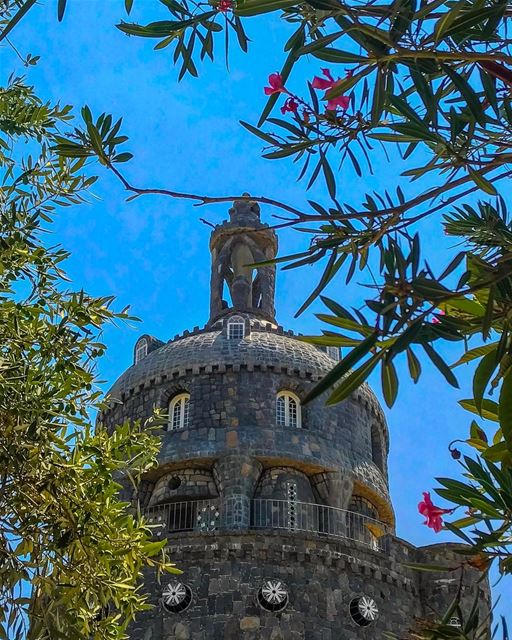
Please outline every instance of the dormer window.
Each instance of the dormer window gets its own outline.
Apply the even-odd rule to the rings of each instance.
[[[276,422],[278,426],[301,428],[301,413],[300,400],[296,395],[289,391],[282,391],[277,395],[276,404]]]
[[[168,430],[178,430],[187,428],[189,424],[189,412],[190,394],[186,393],[182,393],[174,397],[169,404],[169,417]]]
[[[242,340],[245,336],[245,321],[243,317],[239,316],[232,316],[227,323],[227,338],[230,340]]]
[[[136,343],[135,356],[135,364],[136,364],[146,357],[148,352],[148,342],[146,338],[142,338]]]
[[[333,359],[334,360],[339,361],[340,359],[340,352],[339,347],[329,346],[327,346],[326,349],[327,355]]]

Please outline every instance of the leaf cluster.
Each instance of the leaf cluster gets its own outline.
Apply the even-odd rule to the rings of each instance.
[[[95,364],[106,349],[100,337],[104,324],[129,319],[127,312],[114,312],[111,297],[95,297],[70,289],[62,264],[69,254],[60,246],[48,246],[44,240],[60,207],[83,203],[95,178],[84,173],[85,156],[69,159],[56,155],[51,147],[66,140],[62,133],[69,125],[70,109],[42,103],[22,79],[13,78],[8,86],[0,90],[0,141],[2,146],[0,198],[0,638],[41,640],[51,638],[115,639],[125,637],[126,627],[136,614],[148,606],[138,581],[143,567],[153,567],[158,571],[176,571],[164,554],[165,540],[154,542],[150,526],[120,498],[119,477],[131,478],[133,483],[155,464],[159,445],[156,426],[124,423],[109,434],[101,425],[94,427],[90,417],[107,405],[96,383]],[[20,152],[20,141],[29,143],[30,154]]]

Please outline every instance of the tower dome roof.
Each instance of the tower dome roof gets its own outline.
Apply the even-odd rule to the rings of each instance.
[[[201,331],[172,340],[150,353],[142,360],[125,371],[116,382],[111,390],[111,394],[126,392],[131,388],[136,387],[149,378],[157,378],[163,375],[171,375],[175,372],[190,370],[199,367],[225,365],[264,365],[268,367],[278,366],[294,371],[299,375],[315,379],[324,375],[333,367],[334,361],[329,355],[313,345],[300,341],[295,336],[279,333],[275,330],[257,330],[252,329],[251,333],[240,340],[229,340],[221,329]]]
[[[213,327],[186,333],[164,344],[130,367],[117,379],[110,391],[111,397],[118,399],[152,380],[159,381],[163,378],[181,377],[189,372],[233,366],[260,367],[284,371],[296,377],[315,381],[320,379],[332,369],[336,361],[320,348],[300,340],[291,332],[285,332],[280,328],[251,317],[250,322],[251,331],[240,340],[227,339],[226,331],[219,327],[218,323]],[[385,425],[385,419],[379,401],[369,386],[365,382],[357,393],[382,420]]]

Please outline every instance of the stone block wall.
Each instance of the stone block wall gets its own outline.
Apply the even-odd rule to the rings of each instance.
[[[420,594],[425,604],[425,617],[431,616],[446,610],[460,590],[462,606],[468,612],[474,604],[475,595],[478,595],[480,611],[480,622],[484,621],[488,615],[491,608],[491,600],[489,584],[487,579],[483,580],[481,572],[467,564],[468,557],[457,554],[458,545],[453,543],[444,543],[431,545],[418,549],[417,558],[420,563],[448,566],[456,570],[445,573],[422,572],[420,576]]]
[[[355,543],[322,541],[319,537],[266,531],[261,535],[253,533],[216,535],[208,537],[176,536],[170,541],[169,552],[185,573],[179,577],[166,577],[159,586],[149,576],[146,585],[156,608],[139,618],[131,633],[134,640],[382,640],[384,632],[395,633],[404,638],[408,630],[429,615],[435,585],[422,582],[421,574],[405,567],[404,562],[416,562],[430,554],[394,538],[389,538],[385,552],[377,552]],[[189,586],[193,595],[192,604],[180,614],[167,613],[158,602],[166,584],[175,580],[181,581]],[[288,604],[282,612],[274,613],[264,610],[258,602],[258,591],[265,579],[280,580],[288,591]],[[378,619],[369,626],[361,627],[351,617],[349,607],[352,600],[362,594],[374,599],[379,611]],[[468,575],[465,583],[468,593],[474,588],[473,577]],[[444,551],[438,548],[436,554],[444,557]]]
[[[393,520],[385,475],[372,460],[370,410],[355,398],[334,407],[326,407],[322,396],[303,408],[302,429],[276,425],[275,399],[278,392],[286,388],[302,397],[314,382],[286,373],[259,369],[246,366],[219,367],[216,371],[194,372],[164,380],[151,379],[126,396],[121,404],[113,404],[112,409],[101,417],[109,428],[129,417],[144,420],[149,419],[156,408],[165,412],[172,397],[184,391],[190,393],[188,428],[174,431],[163,430],[160,460],[163,469],[168,465],[193,466],[198,459],[203,465],[211,467],[217,459],[225,455],[249,453],[261,460],[266,467],[283,466],[293,468],[309,477],[323,473],[341,473],[351,487],[353,476],[357,478],[380,508],[385,519]]]

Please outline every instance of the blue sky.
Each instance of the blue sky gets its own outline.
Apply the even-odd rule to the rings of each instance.
[[[22,53],[42,56],[37,66],[26,71],[9,46],[0,47],[1,82],[5,83],[9,73],[26,74],[41,97],[77,107],[88,104],[95,114],[105,111],[124,119],[123,132],[131,138],[126,147],[136,158],[122,168],[133,184],[145,187],[160,187],[211,195],[250,193],[272,197],[303,208],[307,197],[328,202],[323,185],[319,183],[305,196],[305,185],[296,182],[298,168],[289,161],[270,161],[260,158],[261,142],[237,124],[241,118],[255,124],[266,101],[262,89],[269,73],[281,68],[286,28],[269,19],[247,21],[247,31],[252,40],[248,56],[231,49],[229,74],[223,62],[223,44],[219,40],[216,63],[201,63],[199,80],[188,76],[178,85],[176,69],[172,66],[172,48],[153,52],[154,41],[127,37],[113,26],[125,17],[123,0],[71,0],[63,22],[57,23],[55,1],[36,6],[12,34],[11,41]],[[141,323],[108,328],[104,337],[109,349],[99,368],[106,389],[131,362],[133,345],[142,332],[167,340],[185,329],[204,324],[208,316],[209,275],[208,228],[198,220],[202,217],[216,224],[226,216],[227,204],[196,208],[190,202],[149,195],[126,204],[123,190],[117,179],[98,168],[99,178],[89,205],[61,210],[53,228],[54,238],[73,254],[66,267],[74,285],[97,295],[116,295],[119,308],[129,305]],[[399,401],[391,411],[386,410],[391,434],[390,479],[399,535],[418,545],[451,539],[424,527],[416,508],[422,491],[434,488],[434,477],[457,474],[456,465],[447,451],[447,443],[466,434],[469,418],[455,403],[466,395],[471,371],[462,372],[460,391],[449,388],[442,377],[426,364],[418,386],[409,382],[404,362]],[[306,267],[298,271],[278,272],[277,319],[286,327],[305,333],[319,333],[321,326],[312,313],[324,310],[317,303],[298,319],[292,317],[320,276],[318,268]],[[389,163],[379,153],[374,174],[358,180],[349,166],[340,170],[338,184],[341,199],[357,204],[368,189],[384,190],[398,174],[396,159]],[[424,241],[431,253],[431,264],[443,264],[450,246],[434,220],[424,226]],[[330,286],[327,293],[345,306],[359,306],[367,293],[359,284],[363,277],[347,287],[341,279]],[[135,0],[134,19],[166,19],[165,7],[152,11],[157,3],[151,0]],[[280,233],[281,254],[297,251],[305,247],[308,238],[289,229]],[[298,93],[322,65],[313,60],[304,62],[291,82]],[[263,207],[262,218],[270,222],[273,211]],[[505,601],[512,596],[511,586],[501,588]],[[448,362],[456,359],[456,350],[445,351]],[[380,398],[378,380],[373,385]]]

